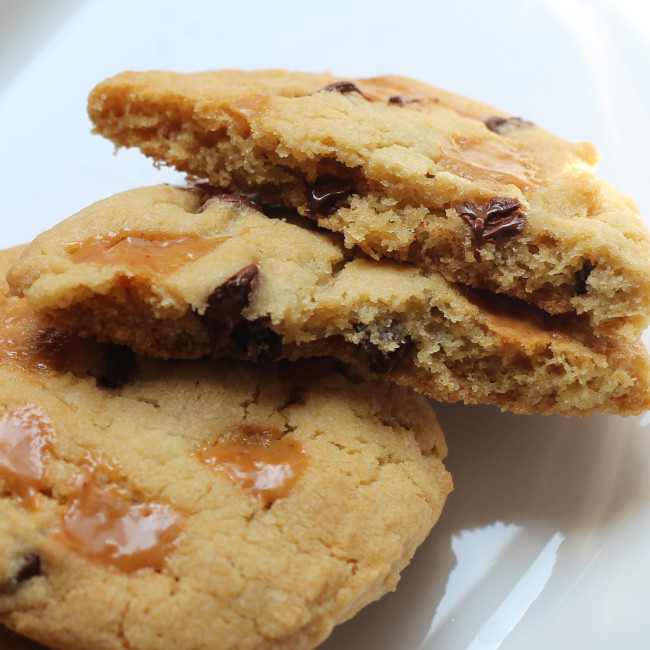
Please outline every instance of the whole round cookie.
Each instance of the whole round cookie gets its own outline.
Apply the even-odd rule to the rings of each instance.
[[[56,650],[125,650],[243,648],[312,648],[328,636],[333,626],[353,616],[360,608],[395,587],[400,572],[437,519],[452,483],[441,461],[446,453],[444,439],[428,401],[405,389],[374,383],[354,383],[323,362],[266,366],[238,362],[156,361],[135,357],[119,347],[63,335],[38,323],[21,298],[0,298],[0,624]],[[5,265],[16,253],[4,255]]]
[[[119,146],[136,146],[153,158],[226,190],[255,194],[261,202],[286,204],[317,220],[320,226],[343,233],[347,244],[360,246],[371,256],[407,260],[438,271],[450,280],[523,299],[550,313],[585,314],[597,334],[616,334],[634,341],[648,324],[650,316],[650,235],[633,202],[594,174],[599,154],[589,143],[570,143],[529,122],[480,103],[407,78],[389,76],[361,79],[276,70],[246,71],[226,70],[190,74],[156,71],[122,73],[99,84],[90,94],[88,109],[97,131]]]
[[[337,234],[305,228],[295,211],[273,211],[274,219],[251,201],[237,195],[213,195],[203,187],[185,189],[163,185],[127,191],[96,203],[35,238],[8,275],[11,288],[58,329],[94,335],[130,347],[143,354],[177,358],[233,356],[250,359],[330,355],[364,370],[416,389],[438,400],[494,404],[513,411],[586,415],[598,411],[629,415],[650,408],[650,360],[642,343],[594,336],[587,319],[552,316],[521,301],[452,284],[437,272],[406,263],[369,259],[360,249],[346,250]]]

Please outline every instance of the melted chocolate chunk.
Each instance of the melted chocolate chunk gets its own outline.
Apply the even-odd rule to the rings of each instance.
[[[201,182],[192,184],[185,189],[199,194],[202,202],[196,212],[197,214],[205,211],[214,200],[223,200],[228,202],[241,204],[261,212],[262,208],[261,201],[257,195],[250,193],[228,192],[219,187],[206,182]]]
[[[595,267],[589,262],[585,262],[580,270],[575,273],[575,292],[577,296],[584,295],[588,292],[587,280],[591,272]]]
[[[506,198],[492,198],[486,206],[479,206],[470,202],[462,203],[456,207],[457,212],[470,228],[474,237],[474,256],[477,262],[481,262],[480,246],[487,242],[494,243],[496,239],[513,236],[521,233],[527,223],[525,215],[520,209],[521,205],[517,200]]]
[[[136,371],[136,359],[132,350],[126,346],[110,343],[107,346],[101,367],[98,372],[94,375],[99,385],[108,388],[120,388],[126,385],[133,377]]]
[[[261,187],[259,191],[241,192],[223,192],[218,188],[207,183],[199,183],[188,189],[200,192],[203,202],[196,212],[200,213],[207,209],[213,200],[222,200],[243,205],[263,213],[267,217],[274,219],[283,219],[290,222],[296,217],[301,218],[295,209],[286,206],[277,201],[277,197],[272,196],[270,192]],[[313,227],[313,221],[302,218],[303,221],[308,223]]]
[[[417,98],[413,98],[396,95],[389,97],[388,102],[389,105],[394,105],[402,107],[408,104],[415,103],[422,103],[422,100]]]
[[[364,338],[359,345],[363,350],[370,366],[373,371],[384,374],[391,372],[404,360],[413,347],[413,343],[409,337],[403,341],[399,342],[398,347],[393,350],[387,352],[382,350],[374,343],[370,339],[370,334],[361,323],[353,324],[353,328],[355,332],[364,332]],[[386,332],[386,338],[393,338],[390,332]]]
[[[22,565],[15,576],[15,580],[17,583],[21,583],[41,574],[41,557],[35,553],[25,557]]]
[[[355,84],[349,81],[338,81],[321,88],[318,92],[338,92],[342,94],[346,94],[354,92],[359,94],[362,97],[367,100],[370,100]]]
[[[330,174],[326,174],[317,178],[313,185],[309,188],[307,205],[306,210],[309,215],[313,217],[319,217],[326,216],[335,208],[336,204],[349,196],[354,190],[354,184],[352,179],[335,176]]]
[[[529,128],[535,125],[533,122],[527,121],[519,117],[514,117],[506,118],[498,116],[492,116],[484,120],[484,123],[489,130],[499,134],[511,128]]]
[[[249,305],[250,295],[255,290],[258,280],[258,267],[253,264],[243,268],[214,290],[208,299],[208,308],[205,315],[209,329],[212,348],[217,349],[225,345],[234,328],[242,319],[242,311]]]
[[[196,212],[202,213],[214,199],[223,200],[244,205],[263,213],[267,217],[284,221],[312,231],[319,231],[320,229],[314,221],[299,214],[295,208],[288,207],[278,202],[276,197],[264,189],[244,193],[238,192],[223,192],[218,188],[207,183],[199,183],[185,189],[201,193],[203,202]]]
[[[239,197],[251,207],[261,212],[270,219],[282,220],[290,224],[312,231],[321,231],[321,229],[315,221],[298,213],[296,209],[288,207],[279,203],[266,203],[262,202],[261,198],[254,194],[244,196],[238,195],[229,195],[227,196]]]

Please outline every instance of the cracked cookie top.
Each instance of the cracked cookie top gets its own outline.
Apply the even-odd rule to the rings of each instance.
[[[3,297],[0,301],[0,348],[16,340],[18,355],[0,355],[0,623],[51,648],[152,649],[164,645],[180,649],[261,647],[312,648],[324,639],[335,625],[395,586],[399,573],[436,520],[452,483],[442,464],[447,447],[427,400],[404,389],[368,382],[353,383],[324,362],[254,366],[232,361],[164,361],[117,354],[112,346],[71,336],[57,355],[44,354],[43,332],[47,329],[18,297]],[[18,253],[2,254],[3,271]],[[105,382],[106,366],[118,380]]]

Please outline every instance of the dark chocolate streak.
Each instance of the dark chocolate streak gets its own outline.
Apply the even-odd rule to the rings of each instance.
[[[527,222],[524,213],[520,211],[521,204],[514,199],[504,198],[492,198],[486,206],[479,206],[470,202],[462,203],[456,207],[457,212],[470,228],[474,238],[474,256],[477,262],[481,262],[480,246],[487,242],[494,243],[496,239],[517,235],[523,230]]]
[[[394,105],[402,107],[408,104],[417,103],[422,103],[422,100],[417,98],[412,98],[396,95],[389,97],[388,102],[389,105]]]
[[[484,123],[489,130],[496,133],[501,134],[506,128],[511,126],[517,128],[529,128],[535,125],[534,123],[523,119],[519,117],[514,117],[506,118],[498,116],[492,116],[484,120]]]
[[[197,210],[197,214],[206,210],[213,201],[226,201],[235,204],[244,205],[262,213],[263,209],[261,204],[247,197],[240,194],[218,192],[219,191],[210,195]]]
[[[344,178],[329,174],[326,174],[317,178],[313,185],[309,188],[306,209],[307,214],[313,217],[320,217],[325,216],[335,208],[336,204],[349,196],[354,190],[354,184],[351,178]]]
[[[338,92],[342,94],[352,93],[353,92],[357,93],[365,99],[368,100],[370,99],[361,91],[357,85],[349,81],[338,81],[321,88],[318,92]]]
[[[295,208],[287,207],[277,202],[270,202],[266,200],[262,193],[253,191],[244,193],[223,192],[218,188],[207,183],[199,183],[184,189],[201,193],[203,202],[196,212],[200,213],[208,208],[213,199],[223,200],[244,205],[262,213],[271,219],[283,220],[289,223],[311,231],[318,231],[322,229],[313,220],[299,214]]]
[[[40,575],[41,571],[41,557],[35,553],[24,558],[23,564],[16,575],[15,580],[18,583],[24,582],[36,576]]]

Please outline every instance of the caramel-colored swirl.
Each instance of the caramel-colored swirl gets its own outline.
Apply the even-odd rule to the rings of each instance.
[[[85,470],[70,503],[69,508],[63,519],[62,531],[67,544],[81,554],[103,564],[109,565],[128,573],[144,569],[161,570],[169,553],[175,548],[183,529],[184,517],[170,505],[155,502],[143,503],[132,503],[124,491],[114,485],[98,485],[96,478],[99,465],[95,463]]]
[[[0,478],[10,490],[28,504],[33,507],[38,492],[44,489],[48,463],[54,436],[54,426],[50,419],[41,409],[34,405],[25,405],[6,415],[0,421]]]
[[[10,299],[4,307],[0,316],[0,363],[10,361],[21,365],[25,358],[33,356],[33,343],[37,327],[35,315],[24,300]]]
[[[201,451],[199,455],[202,460],[211,466],[226,473],[229,478],[251,494],[261,499],[267,505],[285,496],[306,467],[307,458],[303,448],[299,441],[285,436],[275,429],[267,429],[241,426],[229,432],[215,444]]]
[[[534,160],[528,154],[509,143],[494,139],[476,141],[466,140],[459,140],[450,144],[443,148],[443,154],[439,162],[441,166],[465,178],[472,180],[479,180],[490,181],[502,184],[512,184],[524,191],[540,186],[542,182],[539,177],[539,169]]]
[[[478,308],[487,319],[492,330],[506,342],[513,343],[526,348],[534,348],[540,345],[546,345],[551,339],[564,338],[570,338],[566,331],[570,326],[570,318],[566,315],[551,315],[532,305],[528,304],[521,300],[488,291],[467,289],[467,298]],[[574,327],[579,326],[576,321]]]
[[[0,365],[8,363],[29,371],[44,374],[55,372],[65,372],[83,364],[92,352],[93,343],[74,334],[60,332],[50,327],[43,327],[25,301],[20,299],[10,299],[0,314]]]
[[[72,250],[70,257],[74,263],[88,263],[98,265],[124,265],[139,275],[152,277],[166,274],[174,271],[186,264],[199,258],[211,251],[222,242],[224,238],[207,239],[191,235],[175,236],[151,233],[145,234],[137,234],[126,231],[90,238],[82,242],[68,244],[68,250]]]

